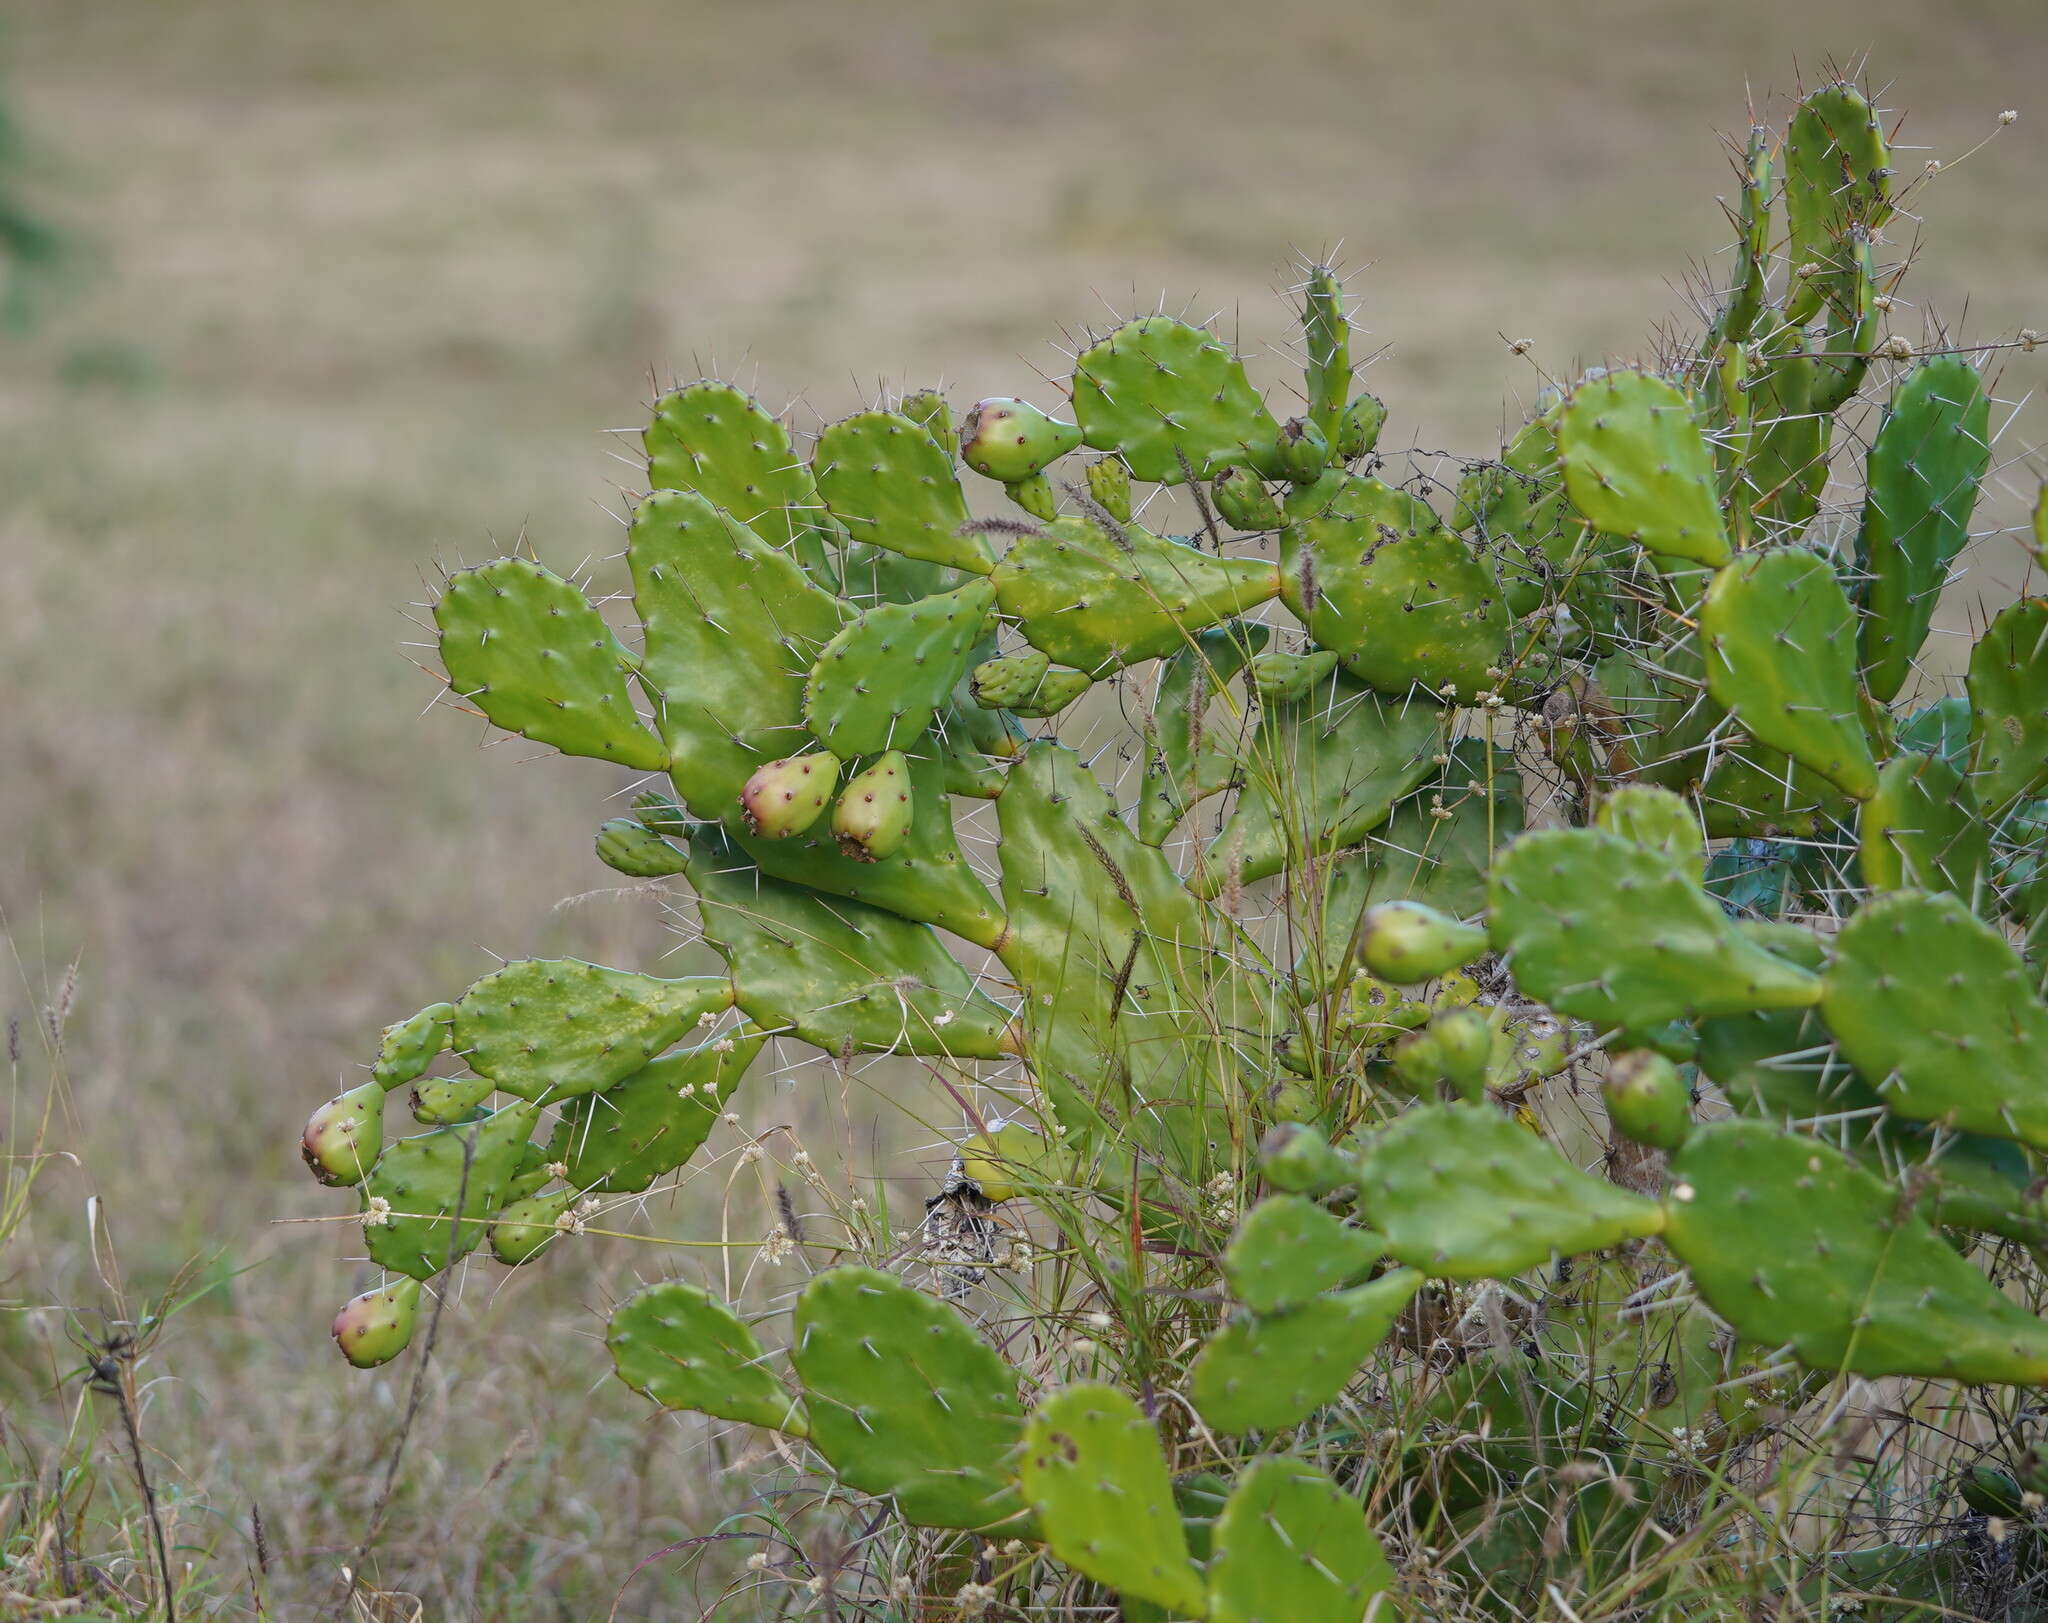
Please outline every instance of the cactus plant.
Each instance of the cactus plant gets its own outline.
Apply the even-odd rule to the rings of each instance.
[[[370,1254],[395,1280],[345,1308],[335,1334],[356,1363],[395,1356],[420,1287],[489,1234],[501,1262],[545,1259],[574,1238],[591,1197],[645,1191],[700,1151],[756,1057],[807,1044],[837,1063],[921,1057],[955,1100],[984,1096],[925,1220],[941,1294],[918,1290],[860,1223],[777,1331],[684,1281],[652,1285],[611,1318],[620,1376],[659,1404],[771,1429],[848,1490],[888,1500],[902,1523],[1018,1541],[1147,1617],[1359,1619],[1394,1579],[1371,1522],[1394,1503],[1510,1611],[1570,1569],[1587,1584],[1641,1545],[1652,1509],[1750,1494],[1673,1453],[1702,1426],[1724,1453],[1782,1421],[1744,1393],[1772,1370],[1796,1407],[1838,1373],[2048,1384],[2045,1332],[1982,1272],[1979,1241],[2046,1243],[2042,880],[2048,862],[2048,599],[2023,598],[1983,628],[1960,683],[1921,670],[1936,599],[1968,541],[1989,458],[1979,355],[1888,340],[1892,194],[1883,126],[1857,86],[1833,82],[1800,99],[1783,144],[1759,128],[1741,153],[1735,275],[1692,341],[1558,389],[1449,492],[1377,452],[1385,406],[1357,386],[1344,288],[1327,265],[1304,277],[1302,414],[1278,413],[1214,332],[1156,314],[1089,338],[1066,385],[1072,420],[993,396],[963,418],[929,389],[826,426],[811,448],[730,384],[690,383],[657,403],[628,548],[636,648],[578,586],[521,557],[452,575],[435,612],[450,695],[497,726],[665,784],[599,831],[600,860],[693,907],[718,971],[670,979],[569,961],[518,961],[386,1030],[367,1081],[316,1112],[304,1148],[321,1177],[360,1184]],[[1060,1269],[997,1268],[1012,1203],[1053,1233]],[[1085,737],[1122,708],[1134,781],[1107,782]],[[384,1136],[384,1095],[412,1082],[427,1134]],[[1405,1419],[1359,1419],[1363,1392],[1411,1394]],[[1835,423],[1879,414],[1864,455]]]

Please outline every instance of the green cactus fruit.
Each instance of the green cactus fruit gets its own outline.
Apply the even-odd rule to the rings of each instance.
[[[1384,1236],[1388,1256],[1440,1278],[1508,1278],[1560,1255],[1570,1256],[1658,1233],[1665,1219],[1656,1203],[1580,1171],[1550,1145],[1488,1104],[1463,1103],[1416,1108],[1373,1136],[1361,1152],[1358,1184],[1362,1209]]]
[[[1203,632],[1162,664],[1151,708],[1144,725],[1148,756],[1139,822],[1141,838],[1149,845],[1161,846],[1190,809],[1200,801],[1237,784],[1242,768],[1239,750],[1247,718],[1240,702],[1225,691],[1230,681],[1267,642],[1267,628],[1240,622]]]
[[[329,1330],[347,1362],[358,1368],[375,1368],[398,1356],[408,1344],[415,1326],[421,1289],[418,1279],[401,1277],[351,1299],[336,1316]]]
[[[749,1026],[691,1048],[666,1054],[601,1093],[588,1094],[567,1102],[553,1140],[551,1154],[559,1156],[570,1184],[580,1191],[635,1194],[687,1161],[705,1141],[740,1080],[766,1041],[765,1031]]]
[[[1253,1461],[1241,1474],[1212,1532],[1214,1554],[1208,1564],[1211,1623],[1360,1623],[1379,1596],[1394,1588],[1395,1574],[1369,1523],[1361,1501],[1308,1461],[1271,1454]]]
[[[1809,1367],[1868,1376],[1930,1376],[1970,1383],[2040,1384],[2048,1381],[2048,1325],[1998,1291],[1980,1271],[1901,1204],[1899,1190],[1830,1146],[1759,1122],[1735,1120],[1698,1128],[1672,1163],[1665,1242],[1689,1269],[1702,1298],[1744,1337],[1768,1346],[1789,1345]]]
[[[1009,485],[1030,478],[1081,445],[1082,435],[1078,426],[1054,419],[1027,401],[1013,398],[987,398],[975,404],[962,424],[961,458],[978,473]]]
[[[1561,829],[1525,834],[1506,849],[1493,870],[1489,926],[1494,947],[1508,956],[1521,990],[1558,1011],[1606,1030],[1650,1027],[1676,1018],[1706,1018],[1756,1009],[1809,1007],[1821,996],[1818,978],[1749,942],[1695,878],[1654,852],[1598,829]]]
[[[1355,1182],[1357,1168],[1353,1160],[1331,1145],[1311,1125],[1290,1123],[1272,1127],[1260,1147],[1260,1168],[1267,1182],[1276,1189],[1320,1198]]]
[[[633,516],[628,553],[645,647],[638,676],[657,705],[659,725],[672,757],[671,780],[697,818],[737,822],[736,797],[761,760],[780,754],[802,735],[804,678],[823,646],[839,631],[845,611],[839,599],[814,585],[791,558],[695,493],[659,491],[643,500]]]
[[[922,426],[950,461],[959,455],[959,435],[955,428],[950,406],[942,392],[934,388],[906,393],[897,408],[902,416]]]
[[[1339,671],[1298,704],[1271,703],[1262,707],[1255,736],[1243,749],[1245,783],[1230,819],[1209,843],[1191,885],[1198,895],[1214,896],[1235,878],[1244,884],[1274,873],[1308,855],[1319,859],[1354,844],[1387,820],[1395,804],[1435,772],[1446,720],[1443,709],[1424,698],[1397,700],[1377,694]]]
[[[403,1021],[384,1027],[378,1057],[372,1068],[373,1079],[388,1092],[415,1080],[449,1044],[454,1009],[446,1002],[429,1005]]]
[[[761,1026],[778,1030],[793,1026],[797,1035],[821,1049],[909,1053],[985,1059],[1001,1058],[1009,1014],[977,990],[974,976],[944,947],[931,929],[854,901],[829,901],[812,891],[759,874],[725,843],[707,832],[693,840],[690,881],[697,894],[704,934],[729,959],[738,1007]]]
[[[1880,122],[1864,97],[1850,84],[1835,83],[1806,94],[1792,118],[1784,147],[1786,212],[1789,228],[1787,255],[1794,275],[1784,317],[1789,324],[1805,324],[1819,309],[1829,280],[1844,269],[1852,236],[1877,231],[1890,216],[1890,161]]]
[[[1647,551],[1719,568],[1732,556],[1720,509],[1714,460],[1694,420],[1690,402],[1676,386],[1646,373],[1618,370],[1584,383],[1567,399],[1557,423],[1558,457],[1569,499],[1578,513],[1600,531],[1631,538]]]
[[[986,575],[993,566],[984,540],[966,529],[971,517],[950,456],[919,423],[896,412],[860,413],[829,426],[819,438],[812,463],[820,498],[852,539],[912,559]]]
[[[1113,455],[1097,458],[1089,463],[1086,472],[1086,485],[1090,497],[1112,521],[1118,524],[1130,523],[1133,511],[1130,470],[1121,458]]]
[[[1035,474],[1004,485],[1005,495],[1017,506],[1042,523],[1053,523],[1059,516],[1057,495],[1049,479],[1043,474]]]
[[[788,839],[802,833],[816,821],[837,790],[840,758],[827,749],[767,762],[749,777],[738,798],[748,834],[770,840]]]
[[[1282,529],[1286,523],[1285,513],[1262,479],[1248,467],[1236,466],[1216,475],[1210,486],[1211,498],[1219,515],[1236,530],[1255,533]]]
[[[1693,1126],[1690,1090],[1670,1059],[1652,1049],[1636,1049],[1611,1054],[1602,1086],[1610,1124],[1622,1136],[1636,1143],[1668,1151],[1679,1149]]]
[[[803,1403],[788,1392],[767,1366],[767,1357],[749,1327],[705,1289],[671,1280],[648,1286],[635,1293],[611,1315],[606,1339],[620,1380],[666,1409],[693,1411],[802,1438],[808,1432]]]
[[[1857,800],[1867,800],[1877,789],[1876,767],[1862,717],[1855,667],[1856,613],[1830,563],[1813,553],[1784,549],[1750,554],[1717,573],[1699,609],[1699,626],[1707,646],[1706,675],[1710,696],[1733,712],[1756,739],[1825,777]]]
[[[2048,1053],[2048,1013],[2029,966],[2000,930],[1978,919],[1955,896],[1901,890],[1868,899],[1834,940],[1835,955],[1822,980],[1821,1015],[1850,1063],[1877,1086],[1887,1109],[1896,1115],[2048,1149],[2048,1094],[2039,1086],[2041,1056]]]
[[[1862,806],[1859,826],[1861,869],[1865,884],[1872,890],[1947,890],[1973,905],[1988,885],[1991,853],[1990,832],[1964,770],[1940,757],[1907,751],[1890,759],[1879,772],[1877,792]]]
[[[1625,784],[1603,796],[1595,811],[1595,826],[1663,855],[1682,870],[1703,870],[1707,859],[1706,842],[1699,815],[1684,797],[1651,785]]]
[[[1370,392],[1360,392],[1346,407],[1332,437],[1333,452],[1340,462],[1350,463],[1370,454],[1376,445],[1387,414],[1385,404]]]
[[[1190,1370],[1189,1390],[1197,1409],[1209,1427],[1227,1435],[1295,1426],[1338,1397],[1422,1286],[1423,1276],[1412,1269],[1396,1269],[1364,1285],[1314,1298],[1293,1311],[1273,1315],[1243,1314],[1233,1319],[1206,1343]]]
[[[1302,289],[1304,300],[1301,318],[1306,352],[1306,397],[1310,419],[1327,439],[1337,433],[1355,370],[1350,357],[1351,324],[1345,310],[1343,286],[1331,266],[1313,266]]]
[[[707,1015],[732,1005],[732,986],[720,976],[666,980],[565,959],[516,961],[474,983],[455,1007],[454,1046],[475,1072],[520,1099],[553,1101],[604,1090],[642,1067]]]
[[[1320,477],[1329,464],[1331,452],[1328,436],[1312,419],[1296,417],[1282,425],[1276,437],[1275,459],[1283,477],[1297,484],[1309,484]]]
[[[1426,1030],[1433,1043],[1437,1062],[1446,1080],[1465,1099],[1478,1099],[1484,1095],[1496,1048],[1497,1028],[1479,1008],[1465,1005],[1435,1014]]]
[[[1094,675],[1177,651],[1195,634],[1256,607],[1279,594],[1279,575],[1273,563],[1253,558],[1223,558],[1153,535],[1134,525],[1125,528],[1120,543],[1086,520],[1062,519],[1011,548],[994,575],[1001,610],[1019,623],[1027,641],[1057,662]]]
[[[1486,564],[1421,501],[1367,477],[1332,475],[1295,491],[1288,503],[1292,521],[1282,535],[1280,570],[1282,600],[1318,644],[1338,651],[1345,669],[1384,693],[1407,697],[1418,685],[1436,694],[1448,689],[1468,697],[1495,685],[1488,672],[1501,664],[1510,622],[1499,584]]]
[[[510,1202],[497,1212],[488,1231],[493,1257],[507,1267],[522,1265],[548,1247],[558,1234],[574,1232],[573,1222],[563,1222],[582,1195],[575,1189],[565,1189]]]
[[[629,877],[644,879],[667,877],[683,871],[687,858],[681,849],[634,818],[609,819],[599,827],[595,844],[596,855],[605,865]]]
[[[472,1120],[477,1110],[496,1090],[496,1084],[487,1077],[442,1078],[432,1077],[418,1080],[412,1089],[409,1104],[415,1120],[426,1125],[447,1125]]]
[[[1208,1616],[1208,1592],[1191,1559],[1159,1437],[1152,1423],[1127,1394],[1104,1384],[1071,1385],[1050,1395],[1031,1414],[1018,1467],[1022,1490],[1054,1555],[1066,1565],[1130,1598],[1150,1602],[1174,1616],[1201,1618]]]
[[[1433,1097],[1438,1083],[1446,1079],[1447,1071],[1436,1033],[1426,1027],[1400,1038],[1387,1052],[1387,1062],[1391,1075],[1411,1097]]]
[[[1271,1314],[1299,1308],[1326,1291],[1363,1279],[1382,1252],[1376,1235],[1345,1224],[1321,1206],[1301,1195],[1282,1193],[1269,1196],[1245,1214],[1223,1258],[1223,1269],[1235,1299],[1257,1314]]]
[[[871,862],[893,855],[903,844],[912,825],[913,808],[907,759],[900,751],[888,751],[848,781],[835,806],[831,829],[842,853],[858,861]]]
[[[1470,963],[1488,949],[1488,935],[1485,929],[1465,924],[1420,902],[1388,901],[1366,908],[1360,919],[1356,942],[1359,957],[1373,975],[1394,985],[1413,986],[1428,982]]]
[[[348,1186],[360,1182],[380,1154],[382,1143],[384,1088],[374,1080],[336,1096],[318,1108],[307,1122],[301,1145],[303,1159],[318,1181],[329,1186]]]
[[[1968,669],[1972,772],[1978,803],[1996,816],[2023,798],[2048,791],[2048,596],[2022,598],[2000,610],[1972,650]]]
[[[1135,479],[1171,485],[1189,476],[1208,477],[1224,467],[1270,459],[1277,425],[1237,359],[1211,333],[1163,315],[1131,321],[1080,353],[1071,384],[1073,409],[1090,448],[1120,453]]]
[[[917,1525],[971,1529],[990,1528],[1014,1516],[1020,1508],[1005,1465],[1024,1430],[1015,1371],[949,1307],[888,1275],[865,1267],[841,1266],[814,1276],[797,1299],[790,1359],[805,1389],[812,1441],[844,1483],[865,1493],[893,1496],[901,1515]]]
[[[906,604],[881,604],[868,609],[833,637],[813,667],[805,691],[805,719],[813,735],[831,755],[842,758],[913,747],[970,668],[995,591],[987,580],[975,580],[952,591]],[[750,832],[764,833],[750,821]]]
[[[1912,369],[1894,391],[1865,463],[1865,504],[1855,546],[1856,576],[1862,583],[1860,647],[1865,681],[1874,699],[1887,703],[1901,691],[1929,630],[1949,570],[1967,540],[1971,517],[1990,458],[1989,401],[1978,372],[1965,357],[1933,356]]]
[[[1320,649],[1298,654],[1275,652],[1262,654],[1250,661],[1246,671],[1253,692],[1265,703],[1295,703],[1306,699],[1319,686],[1328,682],[1337,665],[1338,657],[1334,651]]]
[[[1051,658],[1035,649],[1028,649],[1019,654],[994,658],[974,666],[968,677],[975,704],[986,709],[1013,709],[1020,704],[1030,704],[1036,700],[1041,684],[1051,667]]]
[[[522,1162],[539,1106],[521,1101],[476,1122],[442,1127],[388,1144],[361,1187],[367,1248],[372,1260],[389,1271],[425,1280],[474,1248]],[[459,1194],[461,1219],[455,1222]]]
[[[434,608],[443,663],[453,695],[479,709],[494,725],[568,753],[608,760],[639,771],[663,770],[669,765],[669,751],[642,722],[633,707],[625,676],[637,665],[583,593],[536,563],[508,557],[452,574]]]

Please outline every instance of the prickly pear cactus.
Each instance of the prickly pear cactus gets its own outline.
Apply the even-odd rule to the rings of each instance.
[[[1992,357],[1893,327],[1903,266],[1883,123],[1854,84],[1803,97],[1782,144],[1760,127],[1743,152],[1731,288],[1653,357],[1546,390],[1497,456],[1404,461],[1379,450],[1386,406],[1358,385],[1346,289],[1327,265],[1303,277],[1301,414],[1214,331],[1159,313],[1089,336],[1053,408],[999,395],[964,412],[927,389],[801,436],[728,383],[691,382],[656,403],[628,545],[629,609],[516,556],[451,575],[434,612],[451,702],[591,766],[592,804],[630,779],[647,792],[597,832],[597,858],[668,900],[722,967],[682,978],[566,961],[517,961],[386,1029],[366,1078],[314,1112],[302,1149],[318,1178],[356,1189],[381,1284],[343,1308],[334,1336],[356,1364],[398,1355],[426,1292],[471,1254],[546,1266],[605,1204],[679,1174],[744,1116],[764,1071],[812,1052],[901,1088],[938,1076],[960,1153],[914,1232],[844,1210],[830,1243],[803,1238],[787,1200],[763,1256],[819,1263],[786,1318],[679,1280],[648,1287],[611,1316],[617,1373],[658,1405],[780,1433],[780,1448],[918,1529],[965,1617],[1069,1583],[1119,1595],[1131,1618],[1356,1620],[1402,1580],[1373,1531],[1394,1504],[1497,1610],[1603,1580],[1664,1510],[1738,1492],[1672,1443],[1729,1460],[1842,1373],[2048,1385],[2048,1336],[1989,1248],[2047,1243],[2048,608],[2034,596],[1995,613],[1960,660],[1929,648],[1945,585],[1983,528]],[[423,1133],[397,1130],[387,1095],[407,1087]]]

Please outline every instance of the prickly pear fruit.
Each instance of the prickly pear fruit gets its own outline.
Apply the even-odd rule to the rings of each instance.
[[[1431,1097],[1436,1084],[1444,1079],[1447,1073],[1435,1030],[1426,1027],[1410,1033],[1396,1042],[1388,1052],[1388,1059],[1393,1075],[1415,1096]]]
[[[1329,463],[1330,445],[1325,433],[1310,419],[1297,417],[1283,424],[1276,438],[1276,453],[1280,467],[1287,479],[1299,484],[1307,484],[1319,477]]]
[[[739,797],[748,831],[759,838],[787,838],[800,834],[816,820],[833,794],[840,765],[838,758],[826,752],[818,751],[768,762],[749,777]]]
[[[351,1299],[336,1315],[330,1331],[344,1357],[357,1368],[372,1368],[390,1361],[405,1349],[414,1330],[420,1294],[420,1281],[403,1275],[380,1287]]]
[[[1375,976],[1398,985],[1416,985],[1449,973],[1472,961],[1487,949],[1487,931],[1470,926],[1418,902],[1394,901],[1373,905],[1361,917],[1358,941],[1359,956]]]
[[[357,1184],[373,1165],[381,1149],[384,1088],[374,1080],[340,1094],[317,1109],[307,1123],[302,1142],[302,1156],[318,1181],[331,1187]]]
[[[1129,470],[1120,457],[1105,456],[1089,464],[1086,474],[1087,487],[1091,497],[1118,525],[1130,522],[1132,515],[1131,482]]]
[[[962,424],[961,458],[978,473],[1009,485],[1029,478],[1082,444],[1082,433],[1078,426],[1054,419],[1029,402],[1012,398],[988,398],[974,405]]]
[[[492,1224],[489,1233],[491,1248],[496,1260],[507,1266],[516,1266],[529,1260],[559,1234],[574,1230],[562,1221],[579,1197],[579,1191],[564,1189],[516,1201],[501,1209]]]
[[[404,1021],[387,1026],[383,1032],[379,1056],[372,1069],[372,1076],[385,1090],[390,1091],[415,1079],[448,1044],[454,1010],[453,1005],[443,1002],[430,1005]]]
[[[1613,1055],[1602,1085],[1610,1122],[1617,1132],[1637,1143],[1669,1151],[1679,1149],[1692,1127],[1692,1105],[1689,1089],[1670,1059],[1652,1049],[1636,1049]]]
[[[907,760],[901,751],[888,751],[847,782],[835,807],[831,828],[842,854],[859,861],[873,862],[893,855],[907,837],[911,826],[913,805]]]
[[[1365,456],[1373,450],[1385,421],[1387,410],[1383,402],[1369,392],[1360,392],[1345,409],[1332,444],[1334,454],[1339,461],[1351,462]]]
[[[1467,1099],[1475,1099],[1483,1095],[1495,1045],[1496,1032],[1492,1023],[1478,1007],[1468,1005],[1440,1012],[1431,1020],[1427,1033],[1434,1042],[1436,1060],[1445,1078]]]
[[[1241,466],[1228,469],[1212,480],[1210,493],[1217,510],[1227,523],[1240,531],[1259,532],[1282,529],[1287,521],[1282,507],[1263,482],[1251,469]]]
[[[970,691],[977,706],[986,709],[1009,709],[1033,699],[1051,666],[1050,657],[1034,649],[1028,649],[1020,653],[988,660],[974,667],[969,676]]]
[[[468,1120],[479,1105],[485,1101],[496,1088],[491,1079],[479,1077],[444,1078],[422,1078],[411,1091],[410,1106],[415,1119],[426,1125],[445,1125]]]
[[[1260,1146],[1260,1165],[1267,1182],[1276,1189],[1320,1197],[1356,1181],[1356,1164],[1309,1125],[1289,1123],[1271,1128]]]
[[[685,852],[635,818],[619,818],[606,821],[599,828],[595,844],[596,856],[607,866],[630,877],[648,879],[670,876],[682,872],[687,862]]]
[[[1051,717],[1081,697],[1095,683],[1085,672],[1066,669],[1050,669],[1040,676],[1029,694],[1016,700],[1006,707],[1015,715],[1033,719]]]

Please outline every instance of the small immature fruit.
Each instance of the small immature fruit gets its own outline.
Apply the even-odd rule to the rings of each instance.
[[[1653,1049],[1630,1050],[1611,1057],[1603,1088],[1610,1121],[1617,1132],[1635,1143],[1675,1152],[1684,1142],[1693,1126],[1691,1093],[1671,1060]]]
[[[1377,904],[1366,910],[1360,922],[1359,955],[1372,974],[1399,985],[1414,985],[1445,975],[1472,961],[1487,949],[1487,932],[1465,924],[1420,902],[1397,901]]]
[[[307,1123],[302,1142],[302,1155],[319,1182],[332,1186],[356,1185],[366,1174],[381,1150],[384,1088],[374,1080],[340,1094],[317,1109]]]
[[[516,1266],[530,1259],[560,1233],[573,1232],[575,1227],[561,1222],[579,1196],[577,1190],[563,1189],[514,1202],[500,1210],[490,1229],[490,1242],[495,1259],[507,1266]]]
[[[681,849],[636,818],[619,818],[606,821],[599,828],[595,844],[596,855],[605,865],[629,877],[647,879],[671,876],[683,872],[687,859]]]
[[[332,1335],[345,1358],[357,1368],[370,1368],[386,1363],[403,1351],[413,1332],[420,1295],[420,1281],[400,1275],[386,1285],[353,1298],[338,1312],[331,1326]]]
[[[1118,524],[1130,523],[1132,515],[1130,471],[1120,457],[1107,456],[1090,463],[1085,474],[1090,497]]]
[[[1053,418],[1028,402],[1012,398],[993,398],[980,401],[969,413],[962,426],[961,456],[974,471],[1008,484],[1027,479],[1083,443],[1079,427]]]
[[[1437,1062],[1443,1074],[1463,1097],[1473,1100],[1483,1096],[1495,1044],[1495,1028],[1484,1012],[1476,1006],[1466,1005],[1435,1015],[1426,1031],[1433,1041]]]
[[[1386,417],[1386,407],[1377,397],[1368,392],[1362,392],[1350,402],[1340,421],[1333,445],[1334,454],[1339,461],[1351,462],[1368,454],[1375,446]]]
[[[1271,1128],[1260,1146],[1260,1165],[1265,1178],[1276,1189],[1313,1196],[1324,1196],[1356,1180],[1356,1163],[1332,1145],[1314,1128],[1304,1124],[1286,1123]]]
[[[1287,478],[1302,485],[1312,482],[1322,474],[1330,459],[1330,444],[1322,430],[1309,418],[1293,418],[1284,423],[1275,439],[1278,461]]]
[[[788,838],[804,832],[820,815],[836,787],[839,764],[838,758],[822,750],[804,755],[784,758],[764,764],[748,779],[739,797],[748,832],[766,838]]]
[[[1058,517],[1057,496],[1050,482],[1043,473],[1036,473],[1005,484],[1005,493],[1020,508],[1043,523],[1053,523]]]
[[[874,862],[895,854],[909,834],[913,814],[912,787],[907,760],[901,751],[888,751],[846,783],[834,810],[832,830],[842,854],[857,861]]]
[[[1211,482],[1211,495],[1218,512],[1226,522],[1241,531],[1256,532],[1282,529],[1287,521],[1282,507],[1260,478],[1248,468],[1240,466],[1226,470]]]

